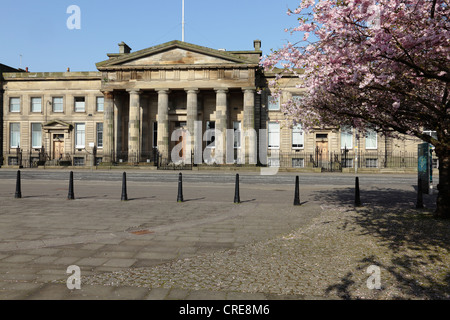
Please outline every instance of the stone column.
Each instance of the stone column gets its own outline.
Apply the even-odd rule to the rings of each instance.
[[[129,123],[128,146],[128,162],[132,162],[135,163],[139,162],[140,158],[140,101],[139,90],[128,90],[130,99],[129,104]]]
[[[159,152],[162,156],[162,158],[168,161],[169,159],[169,120],[168,116],[169,102],[168,104],[169,90],[167,89],[159,89],[158,92],[158,110],[157,119],[158,123],[157,140],[157,147]]]
[[[113,147],[114,145],[114,96],[113,91],[104,91],[104,109],[103,114],[104,112],[103,131],[103,157],[102,162],[110,162],[114,161]]]
[[[189,132],[191,139],[191,150],[193,150],[195,144],[194,125],[195,121],[197,121],[198,115],[198,103],[197,99],[198,89],[196,88],[189,88],[191,89],[186,89],[187,95],[187,128]]]
[[[241,140],[245,147],[245,158],[247,163],[252,164],[256,164],[257,158],[257,137],[255,129],[255,88],[243,88],[244,95],[243,104],[243,108],[244,114],[242,130],[244,135],[241,135]]]
[[[216,127],[215,148],[215,152],[216,162],[220,164],[225,163],[226,149],[226,132],[228,119],[227,118],[227,95],[228,89],[220,88],[216,90],[216,122],[215,129]]]
[[[122,114],[123,100],[121,96],[120,98],[116,96],[114,100],[114,138],[115,136],[114,143],[114,152],[116,160],[119,155],[120,151],[122,151],[121,146],[122,148],[121,139],[121,130],[120,119],[122,118]]]

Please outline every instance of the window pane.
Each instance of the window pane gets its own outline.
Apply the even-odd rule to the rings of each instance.
[[[20,112],[20,98],[10,98],[10,112]]]
[[[104,110],[104,97],[97,97],[96,102],[96,110],[99,112],[103,112]]]
[[[41,148],[42,146],[42,125],[39,123],[32,123],[32,148]]]
[[[103,148],[103,123],[97,123],[97,147],[101,148],[102,146]]]
[[[377,147],[377,134],[375,130],[367,130],[365,139],[365,143],[366,149],[376,149]]]
[[[84,148],[85,146],[85,125],[84,123],[80,123],[75,125],[75,142],[76,148]]]
[[[297,168],[303,168],[304,166],[304,159],[302,158],[292,158],[292,167]]]
[[[300,124],[296,124],[298,125],[293,126],[292,133],[292,147],[295,148],[303,148],[304,144],[304,137],[302,129]]]
[[[10,146],[11,148],[15,148],[19,147],[20,141],[20,124],[18,123],[11,123],[10,126]]]
[[[63,112],[63,98],[61,97],[56,97],[52,99],[53,108],[53,112]]]
[[[369,168],[377,168],[378,166],[378,160],[375,158],[370,158],[366,159],[366,167]]]
[[[280,108],[279,102],[279,98],[277,97],[269,96],[268,99],[268,110],[279,110]]]
[[[269,122],[268,129],[268,147],[271,148],[279,148],[280,144],[280,124],[278,123],[273,122]]]
[[[35,98],[31,98],[31,112],[41,112],[42,110],[42,102],[41,98],[33,97]]]
[[[351,149],[353,148],[353,135],[352,128],[346,126],[341,128],[341,149],[346,149],[344,148]]]
[[[85,98],[83,97],[75,97],[74,101],[75,107],[75,112],[84,112],[85,110]]]
[[[296,104],[300,104],[304,96],[302,95],[298,95],[294,94],[293,96],[292,94],[292,101]]]

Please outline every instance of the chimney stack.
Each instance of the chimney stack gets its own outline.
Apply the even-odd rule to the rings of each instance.
[[[255,51],[261,51],[261,40],[254,40],[254,47]]]
[[[131,48],[128,45],[122,41],[122,42],[118,44],[119,46],[119,53],[122,54],[127,54],[131,52]]]

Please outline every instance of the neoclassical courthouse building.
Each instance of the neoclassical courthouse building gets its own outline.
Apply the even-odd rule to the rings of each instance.
[[[118,53],[107,53],[108,59],[96,64],[97,72],[31,72],[0,65],[0,99],[3,103],[0,119],[1,144],[0,163],[4,166],[27,166],[64,164],[86,166],[120,164],[168,164],[185,159],[200,165],[241,163],[255,164],[254,158],[248,157],[250,150],[257,150],[257,164],[296,168],[319,168],[332,169],[357,166],[361,168],[414,167],[418,164],[414,160],[418,142],[414,140],[392,140],[374,132],[361,135],[353,129],[325,128],[304,132],[300,125],[289,124],[281,110],[282,100],[295,99],[303,93],[295,87],[295,77],[283,77],[284,90],[280,99],[273,98],[266,84],[276,75],[262,71],[258,64],[262,55],[260,40],[254,40],[252,50],[232,51],[208,48],[179,41],[173,41],[134,52],[123,42],[119,44]],[[219,162],[220,153],[214,154],[220,146],[232,149],[232,156]],[[173,149],[178,147],[175,159]],[[255,135],[243,135],[252,131]]]

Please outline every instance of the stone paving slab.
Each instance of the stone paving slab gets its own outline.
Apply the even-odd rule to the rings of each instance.
[[[120,201],[120,183],[112,181],[75,181],[75,200],[67,200],[67,181],[36,179],[23,182],[23,199],[14,199],[14,179],[0,179],[0,299],[80,300],[84,299],[193,300],[290,300],[366,298],[375,299],[430,297],[424,290],[407,291],[392,274],[393,268],[399,268],[395,259],[404,258],[385,244],[377,229],[366,232],[371,223],[360,224],[370,214],[363,210],[377,213],[372,223],[381,223],[383,217],[389,217],[398,224],[398,208],[414,208],[414,189],[412,185],[367,186],[362,195],[365,206],[360,210],[352,207],[352,187],[347,185],[301,185],[301,206],[293,206],[293,184],[241,184],[241,204],[233,204],[234,185],[200,181],[183,184],[185,203],[176,203],[177,185],[167,181],[161,182],[129,181],[128,186],[129,201]],[[386,289],[381,291],[368,290],[366,284],[368,274],[364,271],[370,261],[382,266]],[[448,248],[437,243],[427,244],[427,249],[441,259],[433,267],[443,279],[448,271]],[[69,275],[66,271],[71,264],[81,267],[82,288],[70,290],[65,285]],[[436,297],[445,297],[448,288],[432,291]],[[433,223],[414,211],[409,214],[426,223]],[[433,225],[435,231],[446,226]],[[426,197],[427,206],[434,201]]]

